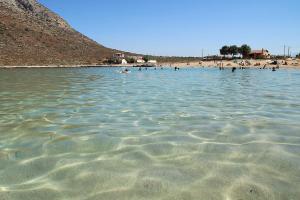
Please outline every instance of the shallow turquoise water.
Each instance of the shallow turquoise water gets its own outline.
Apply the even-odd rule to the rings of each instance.
[[[220,71],[216,69],[188,68],[176,72],[171,69],[140,71],[135,69],[128,75],[117,73],[118,68],[87,68],[85,69],[26,69],[0,70],[0,200],[20,199],[25,200],[80,199],[137,199],[187,200],[192,199],[219,200],[257,200],[261,199],[296,200],[300,199],[300,70],[280,70],[276,72],[257,70],[239,70],[233,74],[230,70]]]

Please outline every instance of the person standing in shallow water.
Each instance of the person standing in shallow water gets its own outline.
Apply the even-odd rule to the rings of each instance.
[[[236,71],[236,67],[233,67],[232,70],[232,72],[235,72]]]

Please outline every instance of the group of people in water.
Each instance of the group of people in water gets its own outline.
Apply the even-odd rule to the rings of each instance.
[[[275,62],[271,63],[271,65],[276,65],[276,67],[268,68],[266,63],[263,67],[258,68],[261,69],[272,69],[272,71],[277,71],[275,70],[280,68],[278,62],[276,61],[277,62],[273,61]],[[239,68],[240,69],[247,69],[250,67],[246,68],[245,66],[250,66],[251,63],[248,61],[243,61],[239,63],[238,63],[240,67]],[[223,62],[219,62],[218,64],[217,62],[217,66],[218,66],[220,70],[224,70],[225,69],[224,64]],[[232,72],[235,72],[238,68],[239,67],[233,67],[231,68]],[[260,66],[260,64],[258,65],[253,65],[256,66]]]
[[[127,68],[123,70],[122,69],[121,73],[126,74],[130,73],[130,69],[129,71]],[[233,67],[232,66],[231,70],[233,73],[238,69],[237,67]],[[225,67],[222,65],[220,65],[219,68],[219,70],[225,70]],[[272,69],[271,67],[272,71],[276,71],[276,69],[279,69],[279,66],[275,67],[272,67]],[[174,67],[174,71],[178,71],[181,69],[178,67]],[[238,68],[243,70],[248,68],[245,68],[247,67],[242,66],[241,66]],[[258,68],[261,69],[268,69],[266,65],[262,68]],[[143,67],[139,67],[139,69],[137,70],[142,71]],[[145,70],[148,70],[148,67],[144,67]],[[157,67],[155,67],[152,69],[157,70]],[[160,67],[161,70],[163,70],[163,67]]]
[[[275,67],[270,68],[273,69],[271,70],[275,72],[277,68],[278,70],[279,68],[279,66]],[[233,73],[237,70],[237,67],[232,67],[231,69]],[[220,66],[219,69],[220,70],[225,70],[224,66]],[[258,68],[261,69],[268,69],[266,65],[262,68]],[[242,69],[243,70],[247,68],[245,67],[241,67],[238,69]]]

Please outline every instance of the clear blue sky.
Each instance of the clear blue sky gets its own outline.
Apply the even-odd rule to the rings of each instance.
[[[201,56],[202,48],[205,54],[217,54],[219,48],[223,45],[239,44],[247,43],[254,49],[268,48],[273,54],[283,54],[283,44],[291,46],[291,52],[300,52],[300,0],[249,0],[249,1],[237,0],[119,0],[40,0],[40,2],[60,15],[68,21],[74,28],[98,42],[108,47],[134,52],[147,54],[162,55]]]

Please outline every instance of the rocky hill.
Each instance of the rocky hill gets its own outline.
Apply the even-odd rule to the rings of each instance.
[[[98,64],[102,62],[104,58],[112,55],[115,50],[104,47],[73,29],[66,21],[39,3],[35,0],[0,0],[0,66],[6,66],[13,65],[17,66],[32,65],[71,65]]]

